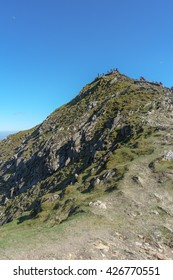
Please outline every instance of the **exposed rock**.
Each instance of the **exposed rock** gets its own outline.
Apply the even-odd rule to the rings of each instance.
[[[133,181],[138,184],[142,186],[144,181],[140,176],[132,176]]]
[[[102,177],[103,181],[105,182],[109,179],[113,178],[115,175],[115,171],[114,170],[110,170],[106,172],[105,172]]]
[[[114,79],[110,81],[110,84],[115,84],[117,82],[118,78],[116,77],[114,77]]]
[[[101,241],[97,241],[97,243],[96,241],[94,245],[96,249],[101,250],[106,253],[107,252],[108,252],[110,248],[109,247],[109,246],[105,244]]]
[[[56,216],[55,219],[56,222],[60,223],[61,221],[60,217],[58,216]]]
[[[101,181],[98,177],[96,180],[96,184],[100,184]]]
[[[60,198],[59,194],[54,194],[53,196],[53,200],[56,200]]]
[[[35,226],[44,229],[49,227],[47,242],[53,241],[53,258],[58,259],[66,256],[73,259],[95,258],[108,259],[167,259],[172,257],[173,201],[172,185],[173,181],[173,153],[171,149],[173,138],[173,110],[171,90],[156,82],[152,83],[143,79],[137,81],[122,74],[118,70],[114,70],[97,78],[83,88],[79,94],[72,101],[56,110],[41,124],[29,130],[12,135],[0,142],[0,225],[15,220],[13,226],[9,228],[9,238],[21,233],[19,229],[30,230]],[[27,247],[34,243],[28,239],[33,233],[26,233]],[[0,229],[0,236],[6,239],[5,228]],[[72,247],[67,246],[65,232],[68,232],[69,243]],[[60,254],[54,242],[54,238],[59,246]],[[96,235],[101,235],[105,238],[98,237],[96,242]],[[14,233],[15,225],[19,227]],[[13,245],[20,244],[14,240]],[[12,247],[11,254],[16,251]],[[50,230],[55,226],[54,233]],[[22,252],[26,249],[23,245]],[[61,236],[57,237],[60,232]]]
[[[93,101],[88,107],[88,109],[92,109],[97,105],[98,101]]]
[[[165,151],[163,156],[163,160],[168,161],[173,161],[173,151],[169,150],[171,151]]]
[[[107,209],[107,208],[106,204],[98,200],[99,201],[91,202],[90,201],[89,206],[93,207],[97,207],[101,209]]]

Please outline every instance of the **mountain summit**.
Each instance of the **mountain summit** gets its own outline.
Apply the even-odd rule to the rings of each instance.
[[[4,259],[8,254],[12,258],[49,258],[96,259],[168,259],[173,257],[173,191],[172,187],[173,173],[172,125],[173,125],[172,91],[159,83],[147,81],[143,78],[136,80],[123,75],[116,69],[107,74],[98,77],[92,82],[86,85],[72,101],[56,110],[41,124],[27,131],[23,131],[8,137],[0,143],[0,235],[4,238],[6,231],[14,239],[14,232],[18,233],[19,239],[21,229],[37,235],[37,242],[29,250],[36,248],[33,255],[25,252],[18,246],[18,254],[14,253],[15,245],[10,243],[13,250],[7,249],[10,241],[5,241],[5,253],[0,254]],[[39,240],[49,244],[39,251]],[[57,251],[51,242],[51,237],[55,241]],[[30,238],[26,233],[25,240],[30,243]],[[46,231],[48,237],[44,240]]]

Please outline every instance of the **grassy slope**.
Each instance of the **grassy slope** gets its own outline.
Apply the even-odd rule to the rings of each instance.
[[[163,205],[160,206],[160,201],[155,197],[151,199],[153,192],[160,193],[163,197],[163,191],[158,183],[161,169],[153,170],[148,167],[151,162],[155,162],[164,149],[168,148],[160,139],[166,133],[161,131],[159,136],[155,125],[149,126],[146,121],[148,116],[148,111],[152,111],[163,98],[163,88],[149,83],[137,84],[132,80],[122,75],[119,81],[114,82],[114,75],[98,79],[85,87],[73,101],[57,110],[40,126],[44,133],[41,137],[36,136],[32,138],[37,128],[27,132],[20,133],[12,137],[13,148],[7,150],[7,145],[1,142],[1,151],[9,158],[24,140],[28,139],[28,150],[23,154],[27,157],[36,149],[52,135],[49,129],[51,124],[58,128],[63,126],[65,130],[61,137],[66,137],[67,128],[72,129],[75,123],[71,120],[76,120],[75,125],[78,126],[78,119],[82,124],[82,119],[88,107],[93,101],[98,101],[97,106],[88,112],[87,120],[97,114],[97,121],[94,129],[95,133],[92,141],[97,142],[103,133],[106,148],[98,151],[95,161],[89,166],[83,169],[75,183],[64,188],[62,183],[64,179],[74,172],[77,164],[64,167],[38,185],[36,194],[40,196],[41,210],[32,218],[30,211],[24,212],[20,218],[0,228],[0,258],[105,258],[157,258],[158,250],[148,253],[143,249],[134,246],[137,236],[144,235],[144,239],[148,239],[152,247],[152,242],[159,242],[153,238],[153,217],[157,220],[158,228],[155,224],[155,231],[159,231],[161,235],[160,240],[168,258],[172,255],[168,244],[171,240],[172,236],[167,224],[171,222],[169,218],[169,211],[165,210],[167,200],[172,193],[169,179],[163,185],[165,193]],[[121,116],[121,124],[107,133],[105,128],[116,116],[119,111]],[[120,132],[122,124],[133,126],[133,136],[123,139]],[[99,199],[106,203],[106,210],[89,206],[89,202]],[[103,178],[104,174],[113,169],[116,175],[106,181],[102,180],[98,185],[95,178]],[[61,178],[56,189],[52,192],[54,177]],[[51,196],[58,193],[61,197],[60,201],[52,201]],[[153,216],[152,212],[158,210],[158,215]],[[95,180],[91,189],[90,187],[91,179]],[[170,162],[165,170],[172,168]],[[18,197],[19,201],[24,200],[22,195]],[[102,159],[106,159],[104,164],[102,167]],[[82,162],[87,155],[83,154]],[[114,246],[117,241],[118,249]],[[108,153],[109,149],[113,150]]]

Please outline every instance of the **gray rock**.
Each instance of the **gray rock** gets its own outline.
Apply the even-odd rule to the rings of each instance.
[[[92,109],[97,105],[98,101],[94,101],[89,105],[88,106],[88,110],[91,109]]]
[[[65,162],[65,166],[67,166],[70,162],[71,161],[70,156]]]
[[[163,160],[168,161],[173,161],[173,151],[169,150],[171,151],[165,151],[163,156]]]
[[[102,202],[99,200],[98,200],[94,202],[90,202],[89,205],[91,207],[96,207],[102,209],[107,209],[107,208],[106,204]]]
[[[60,195],[58,194],[54,194],[53,196],[53,200],[55,200],[60,199]]]
[[[98,178],[97,177],[96,182],[97,185],[100,184],[101,180]]]

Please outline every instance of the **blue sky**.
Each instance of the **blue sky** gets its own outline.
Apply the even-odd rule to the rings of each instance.
[[[53,110],[72,99],[81,89],[87,83],[94,79],[98,73],[103,73],[112,68],[118,67],[121,72],[131,77],[138,78],[142,76],[153,81],[158,81],[169,87],[173,85],[173,38],[172,34],[173,22],[173,0],[167,0],[96,0],[0,0],[0,131],[28,129],[43,121]]]

